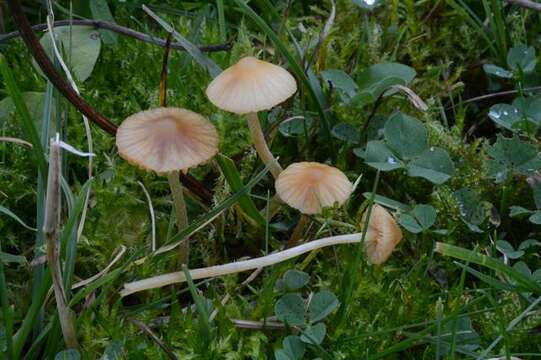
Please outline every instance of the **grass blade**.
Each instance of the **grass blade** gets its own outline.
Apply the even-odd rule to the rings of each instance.
[[[2,213],[12,218],[13,219],[25,228],[31,231],[36,231],[37,229],[32,227],[28,225],[21,219],[9,209],[3,206],[0,206],[0,213]]]
[[[64,281],[64,287],[66,290],[66,296],[69,300],[69,296],[74,273],[77,247],[76,240],[77,242],[77,233],[76,235],[78,221],[86,202],[86,194],[94,178],[90,178],[82,187],[76,200],[72,211],[62,231],[60,238],[61,245],[65,250],[65,262],[63,271]]]
[[[224,1],[222,0],[216,0],[218,17],[219,30],[220,34],[220,41],[225,42],[227,38],[226,24],[225,20],[224,5]]]
[[[172,34],[175,39],[179,42],[199,65],[206,69],[213,78],[220,74],[222,70],[218,65],[207,56],[199,50],[199,48],[192,43],[181,35],[167,22],[160,17],[154,12],[150,9],[147,6],[143,5],[143,10],[168,32]]]
[[[480,265],[504,274],[508,276],[524,288],[537,294],[541,294],[541,285],[509,266],[498,260],[476,252],[459,247],[439,242],[436,243],[435,251],[443,255],[466,261]]]
[[[199,322],[200,332],[202,337],[201,341],[203,350],[207,348],[205,344],[209,344],[211,341],[211,327],[209,321],[209,317],[206,305],[204,300],[199,294],[197,289],[194,284],[187,266],[183,263],[182,269],[186,277],[188,287],[197,309]]]
[[[240,191],[244,186],[240,175],[232,159],[222,154],[217,154],[216,159],[227,181],[233,192]],[[260,225],[265,225],[265,218],[261,215],[250,196],[246,194],[239,198],[239,204],[242,209],[249,216],[257,223]]]
[[[44,153],[44,149],[41,142],[34,124],[23,98],[22,94],[17,85],[10,67],[5,57],[0,53],[0,72],[2,75],[8,93],[14,104],[20,119],[23,131],[28,137],[31,144],[32,142],[32,150],[35,162],[39,170],[43,174],[47,174],[47,164]]]
[[[13,326],[12,315],[10,307],[7,296],[7,284],[5,279],[4,268],[4,262],[0,258],[0,301],[2,308],[3,320],[6,332],[6,338],[8,358],[15,359],[13,349]],[[3,351],[0,348],[0,354],[1,356]],[[0,255],[1,253],[1,240],[0,243]]]

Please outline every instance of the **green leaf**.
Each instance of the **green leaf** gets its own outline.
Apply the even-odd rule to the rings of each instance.
[[[352,125],[348,123],[338,123],[333,127],[331,132],[334,137],[351,145],[358,144],[360,137],[360,133],[358,129]]]
[[[529,215],[533,212],[532,211],[520,206],[511,206],[510,209],[510,217],[519,217],[525,215]]]
[[[309,279],[309,274],[297,270],[291,269],[286,272],[283,277],[284,282],[288,290],[295,290],[299,289],[303,287],[308,283]]]
[[[36,229],[28,225],[10,210],[8,208],[1,206],[0,207],[0,213],[2,213],[10,217],[21,225],[25,228],[31,231],[36,231]]]
[[[507,129],[512,131],[516,131],[516,124],[521,118],[520,114],[517,108],[512,105],[506,104],[496,104],[491,107],[488,114],[489,118],[497,124]]]
[[[510,49],[507,56],[507,62],[509,67],[513,70],[517,70],[521,69],[524,73],[534,72],[537,61],[535,49],[522,44],[521,44]]]
[[[424,204],[419,204],[414,207],[413,212],[416,218],[424,230],[429,228],[435,223],[437,215],[435,208],[430,205]]]
[[[488,164],[488,172],[489,176],[495,179],[499,182],[505,181],[510,173],[516,173],[528,176],[533,175],[537,170],[541,169],[541,157],[535,145],[521,140],[516,135],[512,138],[506,138],[499,135],[493,146],[485,145],[485,150],[492,159]]]
[[[240,174],[237,169],[233,160],[219,153],[215,158],[231,189],[234,192],[240,191],[244,186]],[[261,215],[251,197],[246,194],[239,198],[239,204],[243,211],[259,225],[264,225],[266,222],[265,218]]]
[[[538,128],[541,124],[541,96],[533,96],[527,97],[519,96],[513,101],[512,105],[518,109],[523,118],[526,118],[529,122],[533,123]]]
[[[407,205],[392,199],[386,197],[381,195],[375,194],[374,201],[374,202],[397,211],[406,212],[408,212],[412,209]],[[372,193],[370,192],[366,192],[362,194],[367,200],[371,198],[372,197]]]
[[[496,241],[496,249],[506,256],[511,259],[517,259],[521,257],[525,252],[520,250],[516,251],[511,244],[504,240],[500,240]]]
[[[312,326],[308,326],[302,333],[300,338],[304,342],[308,344],[318,345],[322,343],[326,334],[326,327],[324,323],[318,323]]]
[[[112,23],[116,23],[106,0],[93,0],[89,2],[91,12],[94,19],[107,21]],[[115,45],[117,42],[118,35],[111,31],[101,29],[99,30],[102,40],[108,45]]]
[[[399,112],[389,118],[385,125],[384,132],[386,141],[389,147],[398,154],[401,159],[409,159],[422,153],[427,147],[427,131],[423,124],[418,120],[405,114]]]
[[[403,226],[404,228],[410,232],[415,234],[423,232],[423,228],[419,223],[412,215],[403,213],[404,214],[400,214],[399,220],[399,224]]]
[[[541,210],[537,210],[529,217],[529,221],[534,224],[539,225],[541,225]]]
[[[304,301],[300,295],[292,293],[283,295],[276,303],[275,306],[275,313],[278,319],[287,323],[292,326],[299,325],[303,325],[305,321],[304,314],[305,311],[304,306]]]
[[[55,359],[56,360],[80,360],[81,358],[80,354],[77,350],[73,349],[69,349],[69,350],[62,351],[56,354]]]
[[[380,141],[370,141],[367,145],[365,153],[363,154],[365,161],[369,166],[373,167],[382,171],[391,171],[403,167],[402,163],[398,158],[387,146],[384,142]],[[354,152],[357,156],[361,155],[355,151]]]
[[[23,264],[27,264],[27,261],[25,257],[21,255],[15,255],[7,253],[0,251],[0,261],[4,263],[5,264],[11,263],[15,263],[23,265]]]
[[[313,296],[308,307],[308,317],[311,323],[314,323],[323,319],[331,313],[339,304],[337,297],[331,292],[327,290],[324,290],[313,295]]]
[[[357,83],[360,84],[359,89],[360,93],[367,93],[371,95],[374,100],[378,97],[390,87],[397,84],[406,86],[415,78],[416,74],[414,69],[405,65],[397,63],[379,63],[371,66],[360,74]],[[389,95],[396,93],[396,91],[389,91],[384,94]]]
[[[341,70],[335,69],[328,69],[330,70],[325,70],[320,73],[323,80],[328,83],[332,84],[333,88],[338,90],[345,95],[346,100],[350,100],[356,96],[358,92],[358,86],[354,81],[348,74]]]
[[[305,346],[298,336],[294,336],[290,335],[285,338],[282,343],[283,349],[278,350],[274,353],[277,360],[303,360],[305,351]]]
[[[63,58],[71,70],[74,77],[83,82],[89,78],[94,68],[100,53],[101,43],[99,32],[90,26],[62,26],[54,28],[55,35],[59,46],[59,50],[64,52]],[[40,42],[52,62],[54,58],[54,52],[50,36],[47,32],[41,38]],[[38,65],[33,61],[34,66],[38,72],[44,76]]]
[[[409,175],[415,177],[422,177],[436,184],[441,184],[447,181],[453,176],[455,169],[454,164],[450,158],[446,150],[436,147],[431,147],[427,149],[407,165]]]
[[[509,79],[513,77],[513,73],[496,65],[492,64],[484,64],[483,67],[484,70],[487,74],[495,76],[500,78]]]
[[[313,124],[312,118],[308,117],[297,116],[280,123],[279,130],[282,135],[288,137],[293,137],[306,134],[311,128]]]
[[[3,78],[5,87],[9,95],[12,99],[15,105],[18,114],[21,127],[27,138],[33,145],[32,150],[37,167],[44,179],[46,178],[48,171],[47,162],[44,154],[44,150],[34,122],[33,121],[12,73],[11,69],[4,56],[0,53],[0,72]]]
[[[462,188],[454,193],[454,196],[457,200],[462,220],[469,226],[472,231],[479,232],[483,232],[479,227],[488,216],[486,208],[483,202],[477,194],[471,190],[466,188]]]

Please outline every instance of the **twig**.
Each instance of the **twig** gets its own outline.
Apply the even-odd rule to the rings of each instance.
[[[108,119],[102,114],[97,111],[72,89],[69,83],[61,77],[48,57],[36,36],[35,36],[28,20],[18,0],[6,0],[10,9],[13,18],[19,29],[20,34],[33,57],[49,80],[75,108],[108,133],[112,135],[116,135],[117,126]],[[209,190],[193,177],[181,173],[180,177],[183,184],[206,204],[212,204],[212,195]]]
[[[534,2],[530,0],[507,0],[508,3],[512,4],[525,8],[537,11],[541,11],[541,4]]]
[[[160,46],[165,48],[166,41],[160,38],[156,38],[150,35],[110,22],[99,20],[76,20],[60,20],[54,22],[54,27],[67,26],[92,26],[97,29],[104,29],[130,37],[144,42]],[[231,49],[233,43],[229,42],[222,44],[218,44],[203,46],[199,46],[200,51],[205,52],[213,52],[226,51]],[[20,31],[14,31],[12,32],[0,35],[0,43],[5,42],[18,37],[21,36]],[[172,42],[170,48],[183,51],[187,50],[179,42]],[[47,30],[47,23],[43,24],[38,24],[30,27],[35,31]]]
[[[130,323],[131,322],[137,326],[146,334],[165,352],[169,358],[169,359],[176,360],[178,359],[170,347],[161,340],[148,326],[141,321],[133,319],[130,319]]]

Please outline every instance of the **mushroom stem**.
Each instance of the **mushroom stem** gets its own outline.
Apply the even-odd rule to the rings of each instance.
[[[258,118],[257,113],[248,113],[246,116],[251,136],[255,146],[257,152],[259,156],[265,165],[271,164],[270,171],[275,179],[280,173],[283,169],[275,159],[270,150],[266,142],[265,137],[263,132]]]
[[[299,221],[295,227],[291,236],[289,240],[288,241],[288,247],[292,247],[293,246],[302,238],[304,233],[307,226],[310,222],[310,217],[306,215],[301,213]]]
[[[186,205],[184,197],[182,185],[179,180],[179,171],[168,172],[168,180],[169,184],[172,194],[175,211],[177,228],[179,232],[186,228],[188,225],[188,218]],[[189,259],[189,240],[185,238],[185,241],[179,246],[181,263],[188,263]]]
[[[280,252],[265,256],[247,260],[209,267],[190,270],[190,275],[193,280],[219,276],[236,273],[269,266],[285,261],[311,251],[317,249],[334,245],[354,243],[360,242],[362,237],[362,233],[355,233],[344,235],[334,236],[312,241]],[[138,292],[150,289],[162,287],[172,284],[185,282],[186,278],[184,272],[175,272],[124,284],[124,288],[120,293],[122,297]],[[366,236],[370,236],[369,232]]]

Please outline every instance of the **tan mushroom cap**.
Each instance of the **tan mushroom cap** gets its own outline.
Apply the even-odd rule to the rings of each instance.
[[[298,163],[293,163],[280,173],[276,181],[275,185],[278,196],[287,204],[305,214],[316,214],[321,212],[322,208],[332,206],[336,203],[342,205],[349,197],[353,189],[353,185],[344,174],[336,168],[323,164],[315,162],[300,162]]]
[[[225,70],[214,79],[209,85],[206,91],[206,95],[211,102],[220,109],[239,114],[243,114],[261,111],[270,109],[286,100],[296,92],[297,86],[295,79],[290,73],[281,67],[258,59],[254,57],[244,57],[239,62]]]
[[[198,165],[212,158],[218,152],[218,135],[214,125],[200,114],[181,108],[158,108],[140,112],[130,116],[121,123],[116,135],[116,142],[120,155],[130,163],[146,170],[152,170],[158,173],[165,173],[180,170],[185,170]]]
[[[402,238],[402,233],[400,228],[391,214],[381,206],[377,204],[373,204],[372,211],[364,244],[364,251],[370,263],[377,265],[384,263],[390,256],[394,249],[401,240]],[[364,224],[366,213],[363,217],[362,224]]]

